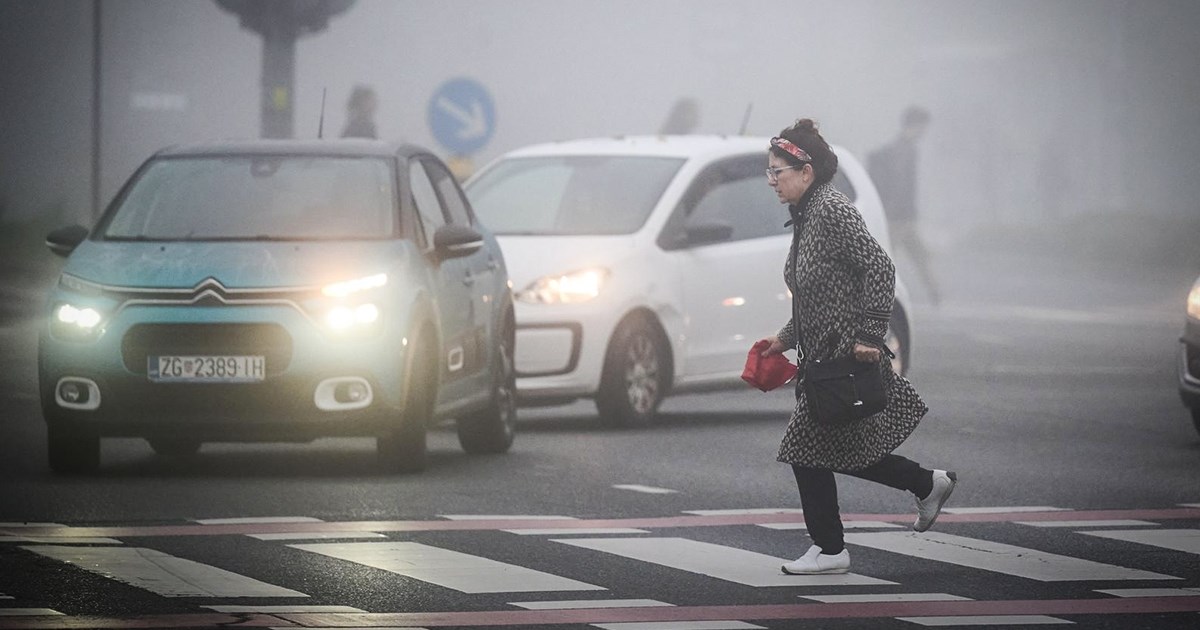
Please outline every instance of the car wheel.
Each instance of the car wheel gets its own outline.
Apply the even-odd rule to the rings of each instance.
[[[93,472],[99,467],[100,459],[100,440],[98,436],[92,435],[70,433],[51,427],[48,432],[48,459],[50,468],[57,473],[79,474]]]
[[[1200,433],[1200,406],[1191,408],[1191,413],[1195,429]]]
[[[406,373],[409,380],[405,392],[405,400],[401,412],[396,420],[397,425],[385,434],[376,438],[378,458],[384,467],[395,472],[412,473],[423,471],[427,464],[426,426],[434,411],[437,385],[436,372],[437,360],[424,343],[418,342],[413,345],[407,365]],[[430,339],[430,335],[421,335],[418,339]]]
[[[609,346],[596,399],[601,422],[612,427],[648,423],[653,419],[666,391],[668,384],[668,363],[666,343],[658,329],[644,315],[628,319],[620,325]]]
[[[893,371],[902,376],[906,375],[909,365],[909,354],[908,333],[906,325],[903,319],[892,317],[885,339],[885,343],[895,356],[892,360]]]
[[[505,334],[496,351],[496,364],[493,368],[494,382],[490,402],[486,408],[477,412],[466,414],[457,420],[457,430],[460,444],[465,452],[472,454],[492,454],[507,452],[514,441],[517,412],[515,370],[511,347],[513,338],[510,332]]]
[[[151,447],[157,454],[170,457],[183,457],[193,455],[197,453],[201,446],[201,441],[184,438],[147,438],[147,441]]]

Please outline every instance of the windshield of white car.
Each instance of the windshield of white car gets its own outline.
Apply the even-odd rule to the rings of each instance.
[[[112,240],[161,240],[182,241],[241,240],[336,240],[391,238],[395,231],[395,189],[392,164],[385,158],[298,156],[215,156],[156,159],[141,171],[102,228],[100,237]]]
[[[478,218],[495,233],[501,235],[592,235],[629,234],[639,229],[682,164],[683,159],[639,156],[552,156],[504,159],[471,181],[466,191]]]

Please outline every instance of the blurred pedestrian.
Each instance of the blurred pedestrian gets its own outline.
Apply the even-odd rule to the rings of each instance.
[[[699,123],[699,104],[696,98],[690,97],[683,97],[676,101],[659,131],[659,135],[684,135],[693,133]]]
[[[940,304],[940,292],[930,266],[928,250],[919,232],[917,198],[917,174],[918,156],[917,145],[930,124],[931,116],[926,109],[916,106],[909,106],[902,115],[900,132],[892,142],[879,148],[868,156],[868,170],[879,192],[888,220],[890,238],[896,252],[903,249],[912,260],[927,289],[931,303]]]
[[[892,260],[868,231],[858,209],[830,183],[839,167],[837,158],[811,119],[802,119],[769,141],[767,181],[790,212],[793,235],[783,277],[791,293],[793,316],[777,335],[769,338],[765,356],[796,348],[801,369],[796,379],[796,404],[776,459],[791,465],[799,490],[805,523],[814,545],[798,559],[781,566],[785,574],[846,573],[851,561],[844,544],[834,471],[914,493],[918,515],[912,529],[921,533],[931,527],[958,480],[955,473],[928,469],[893,452],[915,429],[928,409],[908,380],[893,371],[884,341],[893,305],[895,275]],[[827,361],[853,355],[860,362],[879,363],[888,400],[885,410],[857,421],[835,425],[818,422],[810,411],[803,386],[804,368],[815,360]]]
[[[374,90],[370,87],[363,85],[358,85],[353,90],[347,102],[347,122],[341,137],[378,138],[374,121],[374,117],[377,106],[377,98]]]

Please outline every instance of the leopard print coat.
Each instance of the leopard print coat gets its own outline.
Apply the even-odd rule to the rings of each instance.
[[[793,242],[786,261],[784,279],[793,296],[793,312],[799,316],[799,335],[795,316],[779,331],[779,338],[787,347],[799,348],[804,363],[814,359],[831,359],[851,354],[856,342],[883,348],[893,303],[895,278],[892,260],[868,231],[860,214],[846,196],[827,183],[813,188],[802,207],[790,207],[793,219]],[[928,409],[908,380],[894,373],[887,354],[882,357],[884,384],[890,395],[886,410],[845,426],[820,425],[810,415],[802,381],[797,382],[795,407],[777,456],[779,462],[840,471],[858,470],[874,464],[898,447],[914,430]]]

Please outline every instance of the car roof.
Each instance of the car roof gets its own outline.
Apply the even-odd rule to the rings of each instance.
[[[717,135],[648,135],[644,136],[621,136],[585,139],[538,144],[511,151],[505,157],[525,157],[559,155],[635,155],[651,157],[667,157],[690,158],[705,157],[714,158],[723,156],[759,152],[765,153],[769,145],[769,137]]]
[[[388,157],[397,156],[406,157],[431,152],[419,146],[366,139],[292,140],[270,139],[250,139],[246,140],[227,140],[171,146],[156,153],[159,157],[252,155],[277,155],[364,157]]]

